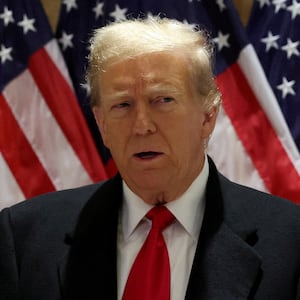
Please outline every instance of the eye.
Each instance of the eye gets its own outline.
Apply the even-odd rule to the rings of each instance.
[[[171,97],[159,97],[155,99],[155,103],[163,103],[161,104],[173,102],[175,99]]]
[[[109,112],[110,113],[110,117],[116,119],[122,118],[127,116],[130,111],[131,111],[132,103],[131,101],[125,101],[119,100],[119,103],[117,100],[115,103],[111,104]]]
[[[112,109],[122,109],[127,108],[131,105],[130,104],[129,102],[120,102],[122,103],[118,103],[112,106]]]
[[[170,97],[163,97],[161,101],[165,103],[169,103],[174,101],[174,98]]]
[[[158,96],[157,98],[156,96],[152,102],[153,107],[157,110],[163,112],[169,112],[175,109],[176,107],[176,105],[175,105],[177,102],[175,98],[174,97],[166,96]]]

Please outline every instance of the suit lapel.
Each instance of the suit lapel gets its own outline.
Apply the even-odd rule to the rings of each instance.
[[[210,163],[210,172],[206,194],[206,209],[200,236],[196,252],[186,296],[186,300],[199,299],[208,299],[213,300],[222,299],[249,299],[257,284],[260,279],[261,271],[260,267],[261,263],[261,259],[252,247],[256,241],[256,228],[249,228],[238,222],[227,224],[227,219],[231,220],[231,212],[224,208],[224,202],[231,201],[231,199],[223,199],[219,175],[211,160]],[[240,218],[235,219],[240,220]]]
[[[261,261],[258,255],[252,247],[256,240],[256,229],[237,222],[228,224],[227,220],[238,220],[242,219],[229,216],[232,212],[224,210],[223,203],[231,197],[222,198],[223,193],[220,182],[220,178],[212,162],[210,160],[210,174],[206,194],[206,210],[186,295],[186,300],[203,299],[215,300],[220,299],[248,299],[259,281],[261,273],[260,267]],[[81,212],[75,231],[67,241],[70,245],[70,249],[62,263],[60,273],[62,280],[62,292],[65,299],[117,299],[116,243],[117,237],[118,213],[122,198],[122,190],[121,177],[117,177],[103,184],[88,202]]]
[[[67,241],[70,245],[70,249],[65,260],[63,260],[61,267],[60,275],[63,279],[62,284],[62,292],[65,299],[117,299],[117,294],[116,247],[118,220],[118,214],[122,198],[122,189],[121,178],[118,176],[113,179],[104,183],[88,202],[81,212],[75,231]]]

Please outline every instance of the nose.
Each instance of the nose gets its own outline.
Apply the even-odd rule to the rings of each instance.
[[[150,111],[145,106],[141,106],[136,108],[135,118],[134,120],[133,129],[133,133],[137,135],[145,135],[153,133],[156,131],[156,126],[154,122]]]

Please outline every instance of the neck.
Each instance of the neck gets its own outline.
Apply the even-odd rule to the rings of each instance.
[[[152,181],[153,177],[149,178],[152,179],[148,181],[144,180],[147,183],[138,185],[129,177],[124,176],[123,179],[126,183],[130,190],[142,199],[146,203],[152,205],[163,205],[167,203],[171,202],[177,199],[186,192],[191,185],[194,181],[201,173],[203,169],[204,163],[204,157],[203,160],[199,166],[192,171],[187,174],[181,174],[177,177],[169,176],[167,180],[159,180],[156,178]]]
[[[154,188],[148,190],[135,188],[132,186],[128,185],[128,187],[146,203],[152,205],[157,206],[164,205],[177,199],[187,190],[197,176],[192,180],[191,180],[189,184],[183,185],[177,184],[179,185],[168,185],[168,187],[164,189],[163,188],[155,190]]]

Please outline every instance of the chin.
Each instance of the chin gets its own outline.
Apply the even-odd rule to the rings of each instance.
[[[144,174],[136,173],[135,175],[130,177],[130,181],[137,187],[141,190],[143,189],[146,190],[150,190],[150,189],[154,191],[161,190],[163,187],[164,186],[163,181],[161,177],[156,175]]]
[[[136,180],[135,179],[135,184],[141,188],[141,189],[150,190],[148,189],[158,190],[162,189],[163,185],[161,181],[156,178],[151,180],[149,178],[145,178],[143,179],[142,177]]]

